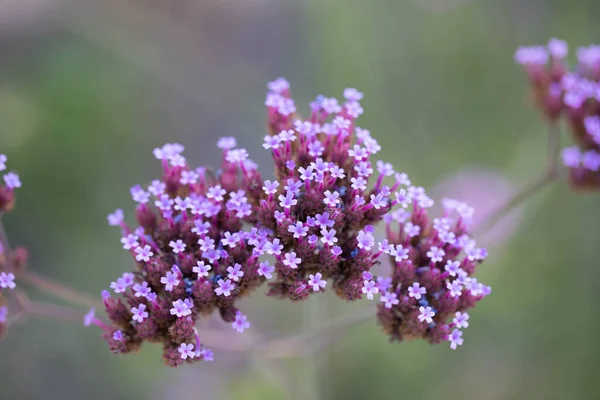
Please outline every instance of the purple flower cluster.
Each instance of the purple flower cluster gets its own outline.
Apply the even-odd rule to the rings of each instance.
[[[257,228],[258,201],[263,183],[253,163],[244,149],[236,149],[236,141],[232,138],[222,138],[217,145],[223,152],[222,168],[215,173],[204,168],[191,169],[182,154],[183,146],[171,143],[153,151],[162,164],[164,176],[145,187],[137,185],[131,188],[131,195],[136,204],[136,227],[131,227],[126,223],[122,210],[118,210],[108,216],[108,223],[121,228],[123,249],[130,253],[136,264],[135,270],[124,274],[109,285],[113,294],[106,290],[101,293],[111,325],[105,325],[90,313],[85,323],[100,325],[113,353],[124,353],[137,349],[143,341],[163,343],[163,360],[169,365],[176,366],[186,361],[212,360],[212,353],[202,345],[194,326],[200,317],[218,311],[224,321],[232,323],[235,329],[241,332],[250,325],[236,307],[236,300],[247,295],[260,285],[266,278],[260,274],[258,258],[263,253],[268,233],[265,229]]]
[[[381,304],[377,307],[379,323],[392,340],[423,338],[434,344],[448,339],[453,350],[463,342],[461,328],[467,328],[469,315],[465,312],[491,292],[491,288],[479,282],[473,275],[477,267],[487,256],[487,250],[478,247],[469,232],[469,225],[474,210],[464,203],[449,199],[443,199],[443,216],[431,220],[426,210],[433,204],[420,188],[410,187],[406,197],[412,202],[412,210],[402,209],[385,216],[387,239],[378,244],[379,250],[389,256],[393,266],[391,276],[386,278],[379,277],[376,282],[365,276],[365,288],[379,291]]]
[[[552,38],[546,46],[521,47],[516,51],[515,60],[524,67],[530,78],[536,103],[547,115],[551,123],[555,123],[563,114],[568,121],[576,145],[563,149],[562,156],[564,165],[570,169],[570,182],[574,188],[600,189],[600,44],[577,49],[577,63],[571,70],[566,60],[568,53],[568,46],[566,42]]]
[[[13,249],[6,248],[6,244],[0,240],[0,337],[3,334],[8,314],[8,310],[3,298],[3,292],[13,290],[17,287],[15,281],[16,277],[15,274],[24,267],[27,257],[27,253],[25,249],[20,247]],[[14,190],[21,187],[20,177],[14,172],[5,172],[7,159],[6,155],[0,153],[0,174],[4,175],[0,181],[0,217],[13,209],[15,201]]]
[[[191,361],[212,359],[212,353],[205,349],[194,327],[198,319],[216,311],[240,334],[250,327],[247,317],[236,308],[236,301],[268,281],[268,295],[297,301],[329,289],[345,300],[380,297],[379,317],[385,331],[395,339],[422,336],[433,342],[450,339],[453,347],[462,343],[460,328],[468,325],[465,311],[491,291],[472,277],[476,266],[486,255],[468,235],[467,223],[474,210],[457,201],[446,201],[446,214],[430,226],[426,210],[434,204],[422,188],[413,186],[406,174],[395,171],[391,164],[369,159],[382,148],[367,130],[356,126],[356,120],[363,112],[360,101],[364,95],[355,89],[345,89],[345,102],[321,96],[311,103],[311,114],[306,120],[298,117],[288,82],[279,78],[268,84],[269,92],[266,101],[269,132],[262,145],[272,154],[275,170],[274,179],[263,181],[245,149],[238,149],[234,138],[221,138],[217,146],[223,150],[223,165],[215,174],[204,168],[191,169],[182,155],[183,146],[169,143],[153,152],[163,165],[163,176],[146,187],[137,185],[131,188],[132,199],[138,204],[136,212],[137,228],[126,225],[121,209],[108,216],[108,223],[121,228],[123,248],[137,261],[135,271],[124,274],[109,285],[114,295],[105,290],[102,295],[111,324],[106,326],[90,312],[84,322],[101,326],[113,353],[125,353],[136,349],[145,341],[162,343],[164,361],[173,367]],[[392,277],[375,279],[370,271],[382,257],[391,257],[394,266]],[[385,221],[388,239],[376,243],[375,224]]]
[[[289,109],[285,104],[291,104],[289,85],[282,77],[270,83],[266,103],[268,110],[270,134],[265,137],[263,147],[272,152],[277,180],[265,182],[258,218],[261,225],[270,229],[273,233],[267,253],[275,257],[275,276],[269,283],[269,295],[300,301],[312,293],[325,291],[329,283],[336,294],[347,301],[362,298],[363,273],[367,272],[377,263],[378,251],[374,246],[373,225],[379,222],[402,199],[407,176],[396,172],[391,165],[378,160],[374,165],[369,158],[382,149],[369,131],[356,126],[356,119],[364,112],[360,104],[363,94],[355,89],[345,89],[345,102],[339,103],[337,99],[320,96],[311,104],[311,116],[304,120],[288,113]],[[393,182],[391,186],[384,184],[385,177],[390,177]]]
[[[0,154],[0,174],[4,176],[0,180],[0,214],[10,212],[14,206],[15,197],[14,196],[14,190],[21,187],[21,182],[18,174],[14,172],[6,172],[6,166],[7,158],[5,154]]]

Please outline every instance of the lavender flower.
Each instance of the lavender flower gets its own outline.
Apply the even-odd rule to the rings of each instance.
[[[546,47],[538,46],[531,48],[522,48],[517,51],[517,61],[524,65],[529,76],[536,104],[544,113],[551,124],[556,124],[562,115],[566,118],[576,146],[565,147],[562,154],[564,165],[569,168],[569,180],[572,188],[600,190],[600,106],[600,46],[596,45],[577,48],[577,63],[570,71],[565,61],[568,51],[567,43],[558,39],[551,39]]]
[[[430,218],[426,209],[432,204],[424,190],[409,185],[407,190],[412,200],[412,211],[393,212],[386,222],[387,240],[379,243],[378,247],[382,253],[388,254],[393,265],[392,278],[377,280],[385,287],[378,309],[378,320],[384,331],[394,340],[401,341],[407,338],[421,337],[432,343],[439,343],[450,339],[450,331],[453,326],[464,327],[466,311],[490,293],[490,289],[476,280],[472,275],[478,265],[485,259],[486,251],[476,246],[476,242],[469,236],[470,224],[473,214],[473,209],[460,201],[448,199],[441,201],[444,208],[443,215],[439,218]],[[411,236],[404,227],[409,223],[420,228],[417,236]],[[399,229],[392,229],[393,224],[399,224]],[[388,292],[391,287],[394,291]]]

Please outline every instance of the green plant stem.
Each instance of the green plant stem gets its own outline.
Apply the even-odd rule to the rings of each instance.
[[[483,235],[494,227],[509,213],[545,187],[554,182],[560,177],[559,163],[560,147],[560,139],[558,125],[554,124],[550,126],[548,133],[547,159],[545,168],[539,176],[529,183],[523,186],[523,188],[501,205],[485,219],[475,227],[474,232],[475,236]]]

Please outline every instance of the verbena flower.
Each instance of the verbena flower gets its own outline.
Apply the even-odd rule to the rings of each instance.
[[[259,274],[259,258],[265,251],[268,231],[257,227],[258,204],[263,184],[254,164],[243,149],[236,149],[235,139],[225,138],[218,141],[223,153],[222,168],[216,174],[204,168],[191,168],[183,156],[183,145],[169,144],[154,150],[154,155],[160,160],[163,170],[162,178],[154,181],[147,187],[136,185],[131,190],[132,197],[137,206],[135,215],[137,226],[129,226],[121,209],[109,215],[108,224],[121,227],[123,248],[130,253],[135,263],[133,274],[127,272],[109,285],[115,295],[103,291],[104,304],[111,324],[104,327],[104,337],[114,353],[124,353],[137,349],[143,341],[156,342],[163,344],[163,359],[168,365],[176,366],[186,361],[197,361],[212,353],[203,348],[194,326],[200,317],[217,311],[226,322],[234,323],[239,312],[236,306],[237,300],[249,294],[264,281],[266,272]]]
[[[8,315],[8,308],[4,305],[3,292],[14,290],[17,286],[16,281],[18,274],[25,266],[28,255],[27,251],[24,247],[7,248],[4,242],[0,242],[0,337],[4,333]],[[15,202],[15,190],[22,186],[20,179],[17,173],[13,172],[6,172],[7,166],[7,156],[0,153],[0,216],[13,210]]]
[[[331,288],[337,295],[346,300],[360,299],[365,293],[372,298],[374,290],[364,284],[363,273],[368,271],[376,264],[379,253],[374,247],[373,227],[399,202],[393,198],[396,193],[399,197],[405,175],[396,173],[390,163],[370,160],[381,148],[368,131],[357,126],[355,121],[363,111],[358,102],[363,95],[355,89],[345,91],[345,102],[319,95],[310,106],[310,115],[304,119],[299,118],[296,112],[290,113],[288,105],[293,104],[289,83],[280,78],[268,84],[267,104],[270,133],[264,139],[264,147],[271,152],[275,166],[276,181],[266,181],[261,197],[258,218],[260,225],[273,231],[269,239],[276,247],[267,246],[266,252],[275,258],[275,277],[269,281],[269,295],[294,300],[302,300],[311,294]],[[387,177],[393,182],[389,187],[384,181]]]
[[[577,62],[570,70],[566,61],[568,47],[565,42],[557,39],[551,39],[547,46],[522,47],[517,50],[515,60],[524,66],[530,78],[535,102],[553,124],[563,115],[567,120],[576,145],[567,147],[562,152],[563,164],[570,169],[570,180],[572,187],[584,189],[600,189],[600,44],[577,48]]]
[[[468,232],[474,209],[463,203],[455,200],[443,199],[444,212],[440,217],[431,219],[427,209],[433,204],[422,189],[408,187],[413,207],[393,212],[386,220],[387,239],[378,246],[388,255],[393,267],[390,279],[381,284],[381,302],[378,307],[378,320],[384,331],[394,340],[422,338],[433,344],[448,340],[453,348],[462,344],[461,332],[457,333],[451,332],[453,328],[467,328],[468,315],[465,311],[492,292],[490,287],[479,282],[473,276],[476,268],[487,256],[486,249],[478,248]],[[405,227],[409,223],[420,228],[418,235],[407,234]]]
[[[433,342],[448,339],[452,323],[448,318],[471,307],[490,290],[471,277],[475,267],[486,255],[468,236],[467,222],[473,210],[461,203],[448,201],[446,215],[431,226],[425,210],[434,204],[422,188],[413,186],[405,173],[396,172],[391,164],[370,158],[382,149],[367,130],[355,125],[363,110],[359,103],[363,95],[354,88],[344,91],[345,102],[320,96],[312,103],[310,117],[299,119],[287,81],[280,78],[268,84],[270,90],[266,100],[269,133],[264,139],[263,147],[273,155],[275,179],[263,181],[245,150],[236,148],[235,138],[221,138],[217,145],[223,152],[223,164],[216,174],[205,168],[191,168],[183,156],[183,146],[171,143],[153,151],[163,168],[163,176],[146,187],[135,185],[130,192],[135,203],[137,227],[129,226],[120,208],[108,216],[109,225],[120,227],[122,247],[131,254],[136,266],[134,273],[126,273],[110,284],[115,296],[104,290],[102,295],[111,324],[106,326],[92,317],[88,322],[100,326],[113,353],[125,353],[136,349],[145,341],[163,344],[163,359],[168,365],[177,366],[185,361],[212,360],[212,352],[204,348],[194,327],[199,317],[217,312],[240,334],[251,326],[246,317],[236,306],[237,301],[268,280],[268,295],[299,301],[329,289],[345,300],[380,297],[379,314],[384,330],[397,340],[407,336],[421,336]],[[381,262],[381,257],[390,257],[395,267],[391,277],[375,277],[368,271]],[[376,242],[375,225],[384,220],[389,238]],[[453,210],[461,217],[456,222],[448,215]],[[457,266],[451,263],[463,254]],[[397,232],[392,228],[392,222],[401,229]]]
[[[7,158],[5,154],[0,154],[0,177],[1,175],[0,184],[0,214],[3,213],[10,212],[14,206],[15,197],[14,196],[14,191],[21,187],[21,182],[18,174],[12,171],[8,172],[6,164],[7,162]]]

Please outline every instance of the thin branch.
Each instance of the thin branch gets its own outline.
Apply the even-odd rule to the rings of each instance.
[[[375,317],[375,313],[373,307],[366,307],[339,318],[330,323],[301,334],[285,338],[273,340],[264,344],[262,350],[267,357],[274,358],[284,358],[305,356],[313,352],[317,352],[332,341],[336,339],[350,327]]]
[[[24,271],[19,274],[19,278],[42,291],[73,304],[84,305],[82,306],[97,308],[102,308],[102,304],[101,302],[86,294],[80,292],[68,286],[67,286],[31,271]]]
[[[61,306],[40,302],[30,300],[25,293],[15,289],[14,296],[23,314],[27,314],[42,317],[57,319],[70,322],[82,323],[84,314],[85,313],[70,307]]]
[[[559,166],[560,144],[559,128],[555,124],[550,126],[548,134],[548,140],[547,159],[545,168],[539,176],[531,182],[527,184],[512,197],[508,199],[505,203],[501,205],[478,225],[474,231],[474,236],[484,235],[506,216],[510,212],[551,183],[557,180],[560,175]]]

